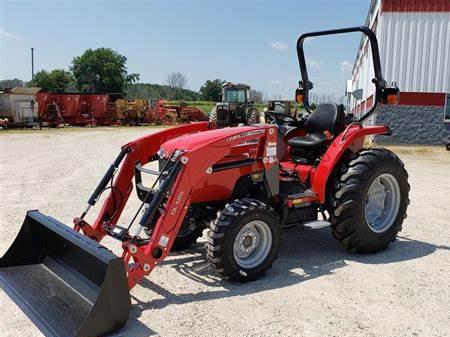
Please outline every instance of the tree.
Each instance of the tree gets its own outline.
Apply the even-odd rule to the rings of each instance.
[[[173,72],[168,75],[165,82],[169,86],[170,90],[170,98],[173,99],[180,99],[181,89],[184,89],[187,83],[187,79],[186,78],[182,73],[178,72]]]
[[[7,88],[22,87],[23,87],[24,84],[23,81],[16,78],[12,79],[0,80],[0,90],[3,90]]]
[[[33,86],[40,87],[43,91],[54,92],[64,92],[69,85],[73,80],[72,74],[66,70],[60,69],[55,69],[50,72],[45,71],[47,70],[42,70],[36,73],[34,77],[33,81],[29,82],[27,86]]]
[[[127,97],[131,99],[136,99],[138,98],[147,99],[151,98],[156,99],[170,99],[171,92],[171,88],[166,85],[153,84],[145,83],[136,83],[128,86],[126,91],[127,93]],[[200,94],[196,92],[186,89],[180,89],[179,97],[178,99],[182,100],[191,101],[195,101],[200,99]]]
[[[263,91],[255,90],[251,89],[250,92],[251,100],[252,100],[256,103],[260,104],[263,103],[264,99],[264,93]]]
[[[96,49],[88,49],[80,56],[73,58],[71,70],[75,79],[78,90],[92,92],[113,92],[120,93],[124,92],[127,86],[135,82],[139,79],[139,74],[133,73],[129,75],[126,66],[126,57],[108,48],[100,48]]]
[[[216,80],[208,80],[204,83],[200,89],[200,93],[202,101],[219,101],[219,97],[221,93],[222,89],[222,86],[226,81],[218,79],[214,79]]]

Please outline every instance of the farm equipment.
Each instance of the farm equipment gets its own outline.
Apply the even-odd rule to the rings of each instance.
[[[130,311],[129,292],[174,250],[189,247],[208,228],[206,250],[209,263],[222,277],[235,281],[250,281],[262,276],[275,260],[281,244],[282,229],[293,225],[314,229],[331,226],[333,235],[351,252],[374,253],[384,249],[394,240],[406,216],[409,190],[408,175],[400,159],[386,148],[363,148],[365,136],[390,133],[389,128],[383,125],[367,126],[362,123],[375,112],[381,103],[394,104],[398,101],[399,88],[388,88],[382,77],[376,36],[367,26],[300,35],[297,48],[302,79],[296,92],[296,100],[310,113],[309,117],[300,119],[275,111],[266,111],[272,118],[272,124],[217,128],[214,123],[202,122],[179,126],[146,136],[124,145],[89,199],[86,208],[74,222],[73,229],[37,211],[29,211],[15,241],[0,261],[0,273],[14,293],[23,298],[44,327],[63,336],[97,336],[123,326]],[[308,94],[313,86],[308,77],[303,49],[304,40],[311,37],[362,31],[371,43],[374,68],[375,99],[373,108],[358,120],[349,118],[335,103],[319,103],[314,111],[310,109]],[[131,221],[125,227],[117,225],[134,186],[141,203]],[[99,243],[106,235],[121,242],[123,252],[121,258],[116,257]],[[88,224],[86,215],[105,190],[109,193],[94,221]],[[143,175],[155,177],[152,185],[144,184]],[[157,170],[148,166],[152,162],[160,165]]]
[[[39,125],[38,111],[38,107],[35,101],[35,94],[41,89],[34,87],[24,88],[20,87],[16,87],[12,89],[6,89],[0,93],[0,118],[8,119],[8,127],[35,127]]]
[[[8,123],[10,121],[6,118],[0,118],[0,129],[7,130],[8,128]]]
[[[147,113],[149,106],[147,100],[143,99],[136,99],[132,100],[122,99],[117,99],[115,103],[116,107],[114,115],[114,119],[121,121],[122,124],[131,125],[136,125],[147,122]]]
[[[200,109],[192,106],[188,106],[185,102],[181,102],[178,104],[171,103],[164,100],[151,100],[149,105],[147,121],[151,123],[170,125],[181,123],[195,122],[200,121],[205,121],[208,119],[204,112]]]
[[[239,124],[250,125],[259,123],[260,119],[259,112],[250,97],[250,86],[245,84],[234,84],[228,82],[222,85],[221,102],[217,103],[211,112],[210,117],[210,121],[220,127],[231,126],[235,126]]]
[[[122,96],[118,94],[82,93],[51,93],[41,92],[36,94],[36,99],[39,109],[39,117],[43,126],[57,126],[61,124],[66,124],[78,126],[94,125],[109,125],[114,124],[113,120],[116,110],[115,101]]]

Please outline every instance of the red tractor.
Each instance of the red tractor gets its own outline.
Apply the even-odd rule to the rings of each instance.
[[[396,237],[406,216],[409,199],[408,175],[401,160],[393,153],[384,148],[364,148],[364,137],[371,135],[389,135],[389,128],[383,125],[367,126],[362,123],[383,103],[393,104],[398,100],[399,88],[388,88],[381,74],[377,42],[374,33],[367,26],[304,34],[298,39],[297,48],[302,78],[295,100],[311,113],[308,118],[298,119],[271,111],[273,124],[222,128],[203,122],[180,126],[149,135],[124,145],[88,201],[87,209],[75,220],[73,229],[37,211],[29,211],[19,234],[0,262],[1,275],[16,293],[30,295],[26,302],[40,318],[43,326],[64,336],[96,336],[122,327],[127,319],[131,305],[129,291],[147,276],[175,249],[187,248],[207,229],[207,258],[214,269],[222,276],[233,281],[245,282],[261,277],[273,263],[282,244],[282,230],[293,225],[315,229],[329,225],[334,236],[350,251],[358,253],[374,253],[385,249]],[[303,41],[309,37],[362,31],[371,43],[375,76],[375,106],[359,120],[350,119],[335,103],[319,104],[313,112],[307,99],[313,83],[309,82],[303,50]],[[117,225],[134,186],[141,204],[128,226]],[[123,252],[121,257],[117,257],[99,243],[107,235],[121,242]],[[93,223],[88,223],[84,217],[105,190],[109,193]],[[143,174],[156,176],[152,186],[143,183]],[[148,166],[152,161],[159,164],[158,171]]]

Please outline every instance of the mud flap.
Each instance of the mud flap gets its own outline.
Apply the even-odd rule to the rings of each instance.
[[[77,232],[60,222],[37,211],[29,211],[18,235],[10,248],[0,260],[0,279],[2,287],[11,298],[29,317],[46,336],[61,336],[94,337],[122,328],[128,318],[131,308],[131,302],[123,260],[116,256],[101,245]]]

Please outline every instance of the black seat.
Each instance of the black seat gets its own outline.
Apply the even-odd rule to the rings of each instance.
[[[305,124],[307,133],[306,135],[292,138],[287,141],[289,145],[296,149],[302,148],[307,149],[315,149],[325,144],[328,140],[324,132],[329,131],[332,135],[336,134],[337,128],[342,119],[344,112],[341,106],[339,106],[335,103],[319,103],[317,106],[315,111],[310,115]]]

